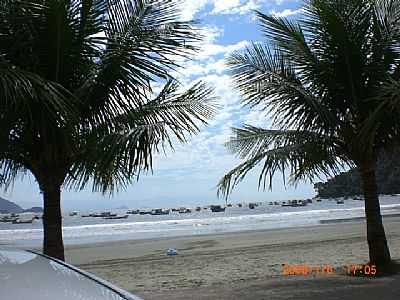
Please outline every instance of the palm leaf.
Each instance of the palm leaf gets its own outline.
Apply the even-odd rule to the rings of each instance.
[[[330,128],[338,123],[337,117],[327,105],[323,95],[314,94],[307,88],[296,74],[294,66],[279,50],[273,51],[268,47],[255,44],[247,48],[244,54],[236,52],[228,58],[227,63],[230,68],[234,82],[244,97],[245,103],[253,106],[262,104],[269,113],[272,113],[275,122],[282,123],[283,118],[288,128],[297,126],[295,124],[308,124],[312,130],[313,124],[325,123],[325,128]]]
[[[178,90],[179,85],[173,81],[169,81],[155,98],[127,113],[122,113],[114,119],[112,129],[107,124],[95,127],[84,139],[85,143],[82,147],[83,151],[72,170],[69,182],[74,184],[75,188],[81,189],[88,183],[89,179],[93,179],[93,190],[112,191],[118,186],[122,187],[131,182],[131,178],[138,177],[140,172],[152,169],[153,154],[166,146],[173,147],[173,138],[185,143],[187,135],[198,133],[200,124],[206,124],[208,119],[215,113],[213,91],[200,82],[195,84],[182,94]]]
[[[265,189],[268,183],[269,188],[272,189],[272,178],[277,172],[281,172],[285,183],[285,173],[290,172],[291,183],[306,179],[312,180],[316,176],[338,173],[346,164],[351,164],[347,157],[341,153],[341,141],[328,136],[322,136],[316,133],[303,131],[304,132],[281,130],[267,130],[246,125],[243,129],[233,128],[234,135],[227,145],[229,149],[240,157],[246,160],[226,174],[220,181],[218,185],[218,195],[228,196],[236,185],[245,178],[248,172],[260,164],[263,164],[259,177],[258,186]]]

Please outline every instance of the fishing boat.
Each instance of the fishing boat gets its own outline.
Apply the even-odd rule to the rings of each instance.
[[[293,200],[291,204],[292,207],[300,207],[305,206],[307,205],[307,201],[301,200]]]
[[[92,217],[99,217],[103,218],[110,217],[115,217],[118,215],[115,213],[107,212],[103,212],[101,213],[94,213],[89,215]]]
[[[169,214],[169,210],[158,209],[154,209],[151,211],[151,215],[167,215]]]
[[[152,211],[144,210],[143,211],[139,211],[139,214],[142,215],[151,215]]]
[[[72,211],[74,212],[70,212],[69,215],[70,216],[77,216],[78,214],[78,212],[76,211]]]
[[[248,205],[249,209],[254,209],[257,205],[254,203],[249,203]]]
[[[125,213],[130,214],[139,214],[139,210],[129,210]]]
[[[126,215],[118,216],[119,215],[104,217],[103,219],[111,220],[122,219],[127,219],[128,217],[127,213]]]
[[[289,200],[287,203],[283,202],[282,206],[289,207],[287,206],[294,207],[302,207],[307,205],[307,201],[305,200]]]
[[[13,220],[12,223],[13,224],[31,224],[33,222],[34,218],[25,220],[22,220],[18,218],[18,219]]]
[[[201,211],[201,207],[196,207],[195,211],[196,209],[196,212],[200,212]]]
[[[7,223],[9,223],[14,222],[12,221],[19,219],[15,217],[5,216],[4,217],[0,218],[0,222]]]
[[[191,213],[191,210],[187,208],[183,207],[182,207],[180,208],[179,209],[179,213]]]
[[[14,213],[11,213],[11,214],[3,216],[4,217],[0,218],[0,222],[6,222],[4,223],[10,222],[10,223],[18,219],[19,217],[19,215]]]
[[[225,207],[221,207],[220,205],[211,205],[210,208],[212,212],[223,212],[225,211]]]
[[[336,204],[344,204],[344,200],[342,199],[338,199],[337,201],[336,199]]]

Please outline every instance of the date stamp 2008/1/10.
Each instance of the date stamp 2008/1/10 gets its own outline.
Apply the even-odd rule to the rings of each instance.
[[[345,267],[336,268],[331,265],[321,265],[313,266],[305,264],[283,264],[283,276],[305,276],[315,274],[326,274],[345,273],[351,275],[356,275],[375,276],[377,273],[377,269],[375,265],[370,265],[354,264],[343,266]]]

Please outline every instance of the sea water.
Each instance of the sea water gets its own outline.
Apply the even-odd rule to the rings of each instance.
[[[208,210],[183,214],[172,212],[168,215],[129,215],[128,219],[110,220],[97,218],[64,215],[63,220],[63,235],[65,244],[74,244],[124,240],[185,236],[253,230],[259,230],[317,225],[324,226],[320,221],[327,220],[351,219],[364,216],[364,201],[346,199],[343,204],[337,204],[335,199],[330,200],[325,199],[320,202],[315,202],[303,207],[284,207],[280,205],[271,205],[267,202],[253,209],[249,209],[246,205],[240,208],[236,206],[226,208],[225,212],[212,212]],[[41,220],[36,220],[31,224],[20,224],[0,223],[0,247],[20,247],[41,246],[43,235],[42,224]],[[382,215],[400,214],[400,196],[380,196]],[[116,213],[124,214],[127,210],[111,210]]]

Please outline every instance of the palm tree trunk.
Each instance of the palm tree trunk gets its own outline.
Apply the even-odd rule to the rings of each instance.
[[[384,227],[382,221],[376,179],[375,175],[376,163],[372,163],[362,164],[359,169],[362,182],[365,201],[365,212],[367,224],[367,238],[369,250],[370,263],[379,266],[383,266],[389,264],[391,260],[389,249],[387,243]]]
[[[61,191],[59,186],[55,184],[51,184],[47,183],[43,187],[42,191],[44,200],[43,228],[44,232],[43,247],[43,253],[61,260],[64,261],[64,250],[62,230],[62,219],[60,201],[60,197]]]

